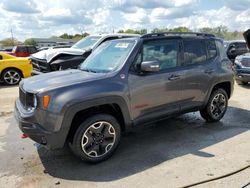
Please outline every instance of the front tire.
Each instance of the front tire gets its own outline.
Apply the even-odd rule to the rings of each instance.
[[[201,110],[200,111],[201,116],[208,122],[215,122],[220,121],[223,117],[227,109],[228,103],[228,96],[224,89],[218,89],[214,91],[213,92],[210,97],[206,106]]]
[[[74,153],[84,161],[88,162],[97,163],[105,160],[112,156],[116,149],[118,145],[120,139],[121,131],[120,126],[117,120],[113,116],[106,114],[100,114],[89,117],[81,123],[76,132],[74,136],[72,144],[70,146]]]
[[[9,69],[5,70],[2,74],[2,82],[3,80],[5,84],[10,85],[15,85],[19,83],[21,81],[22,75],[23,74],[19,73],[21,72],[15,69]]]

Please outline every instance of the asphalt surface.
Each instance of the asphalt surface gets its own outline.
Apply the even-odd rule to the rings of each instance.
[[[18,88],[0,85],[0,187],[84,187],[153,187],[181,187],[234,172],[250,164],[250,86],[241,86],[235,85],[235,91],[233,97],[230,99],[228,111],[222,121],[217,123],[208,124],[200,117],[199,113],[190,113],[153,124],[140,126],[130,132],[123,135],[119,148],[113,157],[102,163],[94,165],[84,163],[74,156],[67,147],[61,150],[53,151],[49,151],[36,145],[29,139],[20,139],[21,134],[13,117],[13,107],[14,101],[18,95]],[[222,179],[196,186],[197,187],[242,187],[250,182],[250,167],[245,170]]]

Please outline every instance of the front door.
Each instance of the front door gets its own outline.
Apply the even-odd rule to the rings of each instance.
[[[180,41],[176,39],[163,39],[161,40],[154,40],[144,41],[142,48],[135,61],[131,68],[128,79],[130,95],[131,105],[131,110],[133,118],[136,123],[142,122],[146,122],[156,118],[163,118],[172,113],[179,112],[180,108],[179,102],[180,102],[181,75],[180,66]],[[160,65],[160,68],[159,72],[145,73],[140,73],[140,65],[142,61],[158,61]]]

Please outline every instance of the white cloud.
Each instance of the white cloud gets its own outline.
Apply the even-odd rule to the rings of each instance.
[[[221,25],[225,25],[231,30],[244,30],[250,26],[250,0],[238,0],[237,3],[232,0],[226,0],[218,9],[218,6],[207,8],[208,1],[204,4],[205,0],[95,0],[89,1],[75,0],[73,3],[72,0],[41,0],[43,1],[28,0],[24,1],[20,0],[2,0],[0,3],[0,24],[1,30],[0,35],[0,39],[10,37],[10,31],[12,27],[14,37],[23,40],[28,37],[49,37],[53,35],[59,35],[66,32],[72,34],[81,32],[98,33],[111,32],[114,30],[133,28],[131,29],[141,29],[146,28],[149,30],[158,27],[162,28],[167,27],[172,27],[185,26],[194,29],[205,27],[215,27]]]

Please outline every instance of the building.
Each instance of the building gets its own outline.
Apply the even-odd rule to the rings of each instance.
[[[72,45],[76,42],[75,41],[71,39],[67,39],[52,37],[54,38],[33,38],[37,45],[37,48],[45,47],[49,47],[63,45]]]

